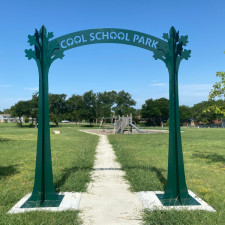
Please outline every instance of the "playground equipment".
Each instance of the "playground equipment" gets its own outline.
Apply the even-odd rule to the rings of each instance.
[[[102,130],[105,131],[105,128],[104,123],[108,120],[112,121],[111,122],[111,125],[108,125],[107,128],[112,129],[113,129],[115,134],[117,133],[118,134],[125,133],[123,132],[127,131],[131,133],[132,133],[132,128],[136,129],[139,133],[145,133],[145,132],[141,130],[136,126],[132,123],[132,114],[129,115],[131,116],[125,116],[127,117],[121,116],[123,117],[119,116],[119,118],[117,121],[115,116],[111,117],[102,117],[98,131]]]
[[[100,131],[100,129],[103,129],[104,132],[105,128],[104,123],[108,120],[112,121],[111,122],[111,125],[107,126],[112,128],[113,126],[114,120],[115,122],[115,117],[114,116],[112,117],[102,117],[102,119],[101,119],[98,131]]]
[[[141,130],[136,126],[132,123],[132,113],[131,115],[126,117],[122,116],[121,118],[119,115],[119,120],[117,121],[115,121],[114,126],[114,133],[124,133],[124,132],[126,129],[132,133],[132,128],[136,129],[139,133],[145,133],[145,132]]]

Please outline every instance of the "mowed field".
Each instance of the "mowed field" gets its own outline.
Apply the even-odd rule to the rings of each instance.
[[[24,225],[36,225],[44,224],[48,225],[53,224],[80,224],[78,215],[78,211],[68,211],[59,213],[41,212],[33,212],[14,215],[6,214],[20,199],[32,191],[34,179],[36,153],[37,129],[33,128],[17,128],[15,124],[0,124],[0,225],[15,225],[19,224]],[[94,160],[95,150],[98,141],[98,137],[96,136],[77,131],[77,128],[73,127],[67,127],[51,128],[52,161],[53,166],[54,182],[56,191],[67,191],[82,192],[86,191],[87,185],[90,180],[90,173],[92,169]],[[54,129],[62,131],[60,135],[55,135],[52,131]]]
[[[177,224],[205,224],[213,225],[216,224],[225,224],[225,129],[211,129],[184,128],[182,134],[183,148],[187,187],[217,210],[217,213],[211,213],[199,211],[172,211],[168,212],[158,211],[150,212],[146,210],[143,213],[143,218],[144,224],[166,224],[170,225]],[[10,224],[14,225],[21,224],[81,224],[79,217],[79,211],[68,211],[59,213],[41,212],[34,212],[15,215],[10,215],[6,214],[8,210],[27,194],[32,191],[34,177],[37,133],[37,129],[31,128],[18,128],[13,124],[0,124],[0,224]],[[168,138],[168,133],[157,133],[155,134],[119,135],[109,135],[108,138],[113,146],[119,161],[126,172],[126,178],[130,183],[132,191],[164,190],[166,184],[167,174]],[[86,191],[87,185],[90,181],[90,174],[94,160],[95,150],[98,140],[97,136],[77,131],[83,127],[76,128],[73,124],[58,128],[51,128],[52,159],[53,163],[54,183],[57,191],[72,191],[81,192]],[[60,130],[62,134],[58,135],[53,134],[54,129]]]
[[[215,213],[200,211],[156,211],[152,212],[145,210],[142,217],[146,224],[166,224],[171,225],[178,224],[182,225],[185,224],[189,225],[196,224],[212,225],[217,224],[225,224],[225,129],[219,128],[206,128],[202,129],[192,128],[184,128],[182,134],[183,151],[187,185],[189,190],[191,190],[218,211]],[[168,153],[168,134],[164,133],[156,133],[157,134],[121,135],[110,135],[109,139],[116,153],[118,159],[126,173],[126,178],[129,182],[131,186],[131,190],[136,192],[141,191],[154,191],[159,190],[164,191],[167,177]]]

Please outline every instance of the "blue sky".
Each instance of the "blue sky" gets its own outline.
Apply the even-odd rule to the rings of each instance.
[[[191,105],[207,99],[208,94],[213,84],[217,81],[216,72],[225,70],[225,2],[221,0],[184,0],[159,0],[155,1],[145,0],[84,0],[80,1],[76,0],[53,1],[49,0],[30,1],[20,0],[0,0],[1,11],[0,16],[0,26],[1,30],[0,41],[0,110],[10,107],[18,101],[30,99],[33,93],[38,90],[38,76],[37,67],[34,61],[28,61],[25,57],[24,50],[30,47],[27,41],[27,36],[34,33],[34,29],[39,28],[43,25],[57,37],[73,32],[93,28],[120,28],[133,30],[145,33],[161,38],[163,33],[167,33],[172,25],[179,31],[181,35],[189,35],[189,42],[186,48],[192,50],[191,59],[182,61],[179,72],[179,82],[180,104]],[[139,109],[146,99],[153,98],[168,97],[168,72],[163,62],[154,60],[152,52],[131,46],[114,44],[95,44],[81,47],[66,51],[64,59],[55,61],[51,67],[49,77],[49,92],[54,93],[64,93],[70,96],[74,94],[82,94],[87,91],[92,90],[98,92],[113,90],[119,91],[124,90],[130,93],[137,103]]]

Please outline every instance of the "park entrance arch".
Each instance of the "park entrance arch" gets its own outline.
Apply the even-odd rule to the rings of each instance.
[[[172,205],[176,204],[187,205],[191,204],[192,200],[188,193],[185,177],[181,139],[180,128],[179,101],[178,96],[178,71],[181,60],[189,58],[191,51],[182,48],[188,43],[188,36],[180,36],[173,26],[169,32],[163,34],[163,40],[159,38],[140,32],[130,30],[110,28],[96,29],[91,29],[72,33],[53,39],[53,32],[48,32],[43,25],[39,31],[36,29],[34,35],[28,35],[28,43],[35,48],[25,50],[26,56],[29,60],[34,59],[37,63],[39,74],[39,98],[38,121],[38,134],[35,179],[32,194],[23,207],[30,208],[28,207],[59,206],[60,200],[54,189],[52,169],[50,140],[49,117],[48,82],[48,74],[51,64],[57,59],[62,59],[64,56],[64,52],[70,49],[85,45],[101,43],[113,43],[131,45],[145,49],[153,52],[153,57],[156,61],[158,59],[164,62],[168,70],[169,74],[169,145],[167,185],[163,196],[158,196],[161,201],[164,205]]]

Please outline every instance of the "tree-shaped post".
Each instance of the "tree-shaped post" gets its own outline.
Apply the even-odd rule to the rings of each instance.
[[[34,184],[33,191],[31,196],[22,207],[26,208],[33,207],[50,207],[59,206],[61,197],[56,194],[53,182],[52,166],[51,155],[50,134],[49,121],[49,110],[48,87],[48,75],[49,69],[53,61],[58,58],[63,58],[63,52],[57,51],[58,47],[58,43],[54,41],[49,41],[53,36],[52,32],[47,32],[46,28],[42,26],[39,32],[35,29],[35,34],[31,36],[30,34],[28,37],[28,41],[31,46],[34,46],[34,50],[30,49],[29,50],[25,50],[26,56],[29,60],[34,59],[37,63],[39,74],[39,96],[38,119],[38,130],[37,151],[36,160],[35,179]]]
[[[167,44],[163,44],[159,43],[153,57],[161,60],[165,63],[169,73],[169,139],[169,147],[168,166],[168,170],[167,183],[164,195],[158,195],[159,199],[161,200],[164,205],[183,205],[198,204],[189,196],[186,184],[185,177],[183,158],[181,139],[180,126],[179,100],[178,95],[178,72],[180,63],[183,58],[187,60],[190,56],[191,50],[184,50],[183,48],[188,42],[188,36],[183,36],[179,37],[179,32],[176,32],[175,28],[171,27],[169,34],[163,34],[163,38],[167,40]]]

